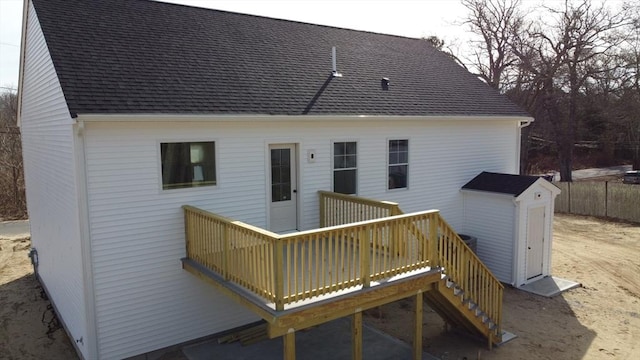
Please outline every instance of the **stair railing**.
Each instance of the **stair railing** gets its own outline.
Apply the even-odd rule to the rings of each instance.
[[[438,266],[442,267],[449,280],[454,282],[458,288],[464,292],[464,298],[466,302],[473,301],[482,312],[496,325],[495,334],[499,335],[501,331],[502,313],[503,286],[500,282],[477,256],[464,242],[448,223],[438,213],[427,229],[419,228],[413,223],[407,223],[408,231],[415,237],[420,239],[431,250],[427,252],[435,257],[430,260],[431,266]],[[366,219],[380,218],[395,215],[404,214],[397,203],[363,198],[357,196],[340,194],[327,191],[319,191],[320,205],[320,225],[324,226],[341,224]]]

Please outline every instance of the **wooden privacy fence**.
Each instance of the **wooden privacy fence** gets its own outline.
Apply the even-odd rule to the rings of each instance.
[[[560,188],[562,192],[556,199],[555,204],[555,212],[593,216],[606,217],[636,222],[640,222],[640,185],[628,184],[609,182],[558,182],[554,184]]]
[[[369,287],[371,282],[431,266],[437,257],[435,251],[436,241],[434,229],[440,218],[438,212],[433,210],[357,222],[285,235],[281,235],[192,207],[184,205],[187,256],[231,281],[274,303],[276,310],[283,310],[286,304],[358,286]],[[415,235],[416,229],[422,233],[434,235],[430,242],[424,241],[425,237]]]

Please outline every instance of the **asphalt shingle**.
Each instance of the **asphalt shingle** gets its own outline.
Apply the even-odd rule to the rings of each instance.
[[[507,194],[513,195],[515,198],[527,189],[541,177],[535,176],[517,175],[498,173],[486,172],[482,172],[462,187],[462,189],[483,191]]]
[[[432,116],[437,115],[530,116],[504,96],[481,81],[423,40],[234,13],[144,0],[34,0],[34,5],[70,110],[79,114],[106,113],[150,113],[246,114],[295,115],[307,114],[364,115],[405,115]],[[337,65],[343,77],[331,78],[331,46],[337,47]],[[381,88],[382,77],[390,78],[389,91]]]

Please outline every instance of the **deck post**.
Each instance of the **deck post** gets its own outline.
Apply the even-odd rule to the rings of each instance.
[[[322,228],[326,226],[326,221],[325,216],[326,216],[325,212],[326,210],[325,203],[326,199],[324,194],[321,192],[319,192],[319,200],[320,210],[319,208],[320,214],[320,220],[319,218],[320,223],[319,224],[320,228]]]
[[[413,344],[414,352],[414,360],[421,360],[423,352],[422,347],[422,341],[423,319],[423,292],[419,290],[415,297],[414,302],[415,312],[414,335],[414,340]]]
[[[292,329],[283,336],[283,359],[286,360],[295,360],[296,355],[295,346],[295,331]]]
[[[362,360],[362,313],[358,308],[354,314],[353,314],[351,323],[352,337],[352,360]]]
[[[186,209],[183,205],[184,220],[185,240],[186,251],[187,257],[191,257],[192,255],[192,247],[193,247],[191,239],[191,231],[189,218],[188,209]]]
[[[283,265],[284,259],[284,252],[283,241],[280,239],[274,239],[272,243],[275,243],[274,260],[275,293],[275,305],[276,311],[284,311],[284,269]]]
[[[439,265],[438,242],[438,225],[439,213],[435,213],[430,216],[429,223],[429,238],[430,266],[432,269]]]
[[[229,250],[229,244],[230,240],[229,238],[230,234],[229,227],[226,223],[222,226],[224,227],[223,240],[223,257],[222,261],[223,261],[222,267],[223,275],[224,279],[227,281],[230,279],[229,274],[228,265],[230,261],[229,260],[230,253]]]
[[[367,288],[370,287],[370,247],[369,240],[367,236],[368,230],[365,228],[363,228],[358,232],[358,236],[360,241],[360,268],[362,283],[363,287]]]

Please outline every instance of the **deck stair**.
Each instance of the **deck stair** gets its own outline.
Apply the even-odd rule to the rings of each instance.
[[[498,324],[492,319],[470,298],[465,296],[465,292],[456,283],[452,281],[444,274],[441,280],[433,285],[433,289],[424,294],[425,302],[449,325],[461,329],[475,335],[485,338],[490,342],[489,346],[501,342],[501,335]]]
[[[450,325],[464,330],[487,339],[489,348],[494,344],[500,343],[502,339],[501,323],[503,286],[490,271],[444,220],[440,219],[437,225],[437,263],[442,273],[440,281],[433,284],[431,290],[424,293],[424,301]],[[326,192],[320,192],[322,212],[335,216],[331,219],[321,218],[321,225],[325,226],[343,222],[344,218],[336,217],[336,208],[354,206],[344,204],[353,202],[365,204],[376,200],[366,199]],[[361,211],[350,211],[358,215],[350,215],[349,221],[373,218],[380,216],[379,212]],[[404,214],[397,203],[387,202],[381,202],[387,206],[387,216]],[[414,227],[411,232],[420,237],[426,242],[430,240],[427,234]]]

